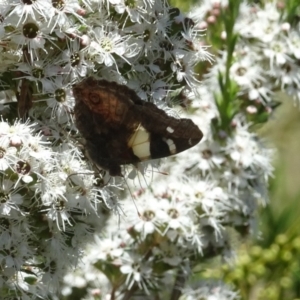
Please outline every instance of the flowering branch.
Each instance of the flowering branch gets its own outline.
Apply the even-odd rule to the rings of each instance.
[[[299,99],[299,84],[294,62],[299,56],[297,46],[297,29],[283,31],[280,15],[273,2],[251,14],[251,7],[237,1],[229,1],[227,5],[206,3],[187,16],[163,0],[55,1],[37,0],[33,1],[2,1],[0,8],[2,19],[0,26],[1,56],[0,77],[1,81],[0,164],[1,173],[0,242],[2,277],[0,292],[4,299],[18,298],[23,299],[58,297],[71,300],[79,292],[87,299],[130,299],[139,295],[145,299],[186,299],[190,297],[206,297],[219,292],[226,299],[236,299],[238,294],[222,284],[197,280],[195,285],[188,285],[195,267],[218,255],[231,257],[230,227],[243,235],[255,229],[257,204],[267,202],[267,180],[272,174],[272,150],[266,148],[254,133],[250,131],[250,126],[268,118],[275,104],[271,97],[276,89],[284,89]],[[74,99],[72,87],[88,75],[129,86],[142,100],[152,102],[172,115],[177,114],[169,108],[179,103],[182,114],[192,119],[204,133],[205,139],[200,145],[165,161],[159,169],[169,176],[150,172],[153,179],[148,178],[149,171],[125,166],[123,170],[126,180],[108,177],[104,169],[95,173],[93,164],[85,157],[84,144],[74,124]],[[224,29],[218,37],[209,32],[209,25]],[[213,55],[207,51],[209,43],[213,45],[216,62],[211,68],[206,67],[213,62]],[[146,182],[149,187],[144,189],[131,178]],[[269,35],[261,33],[271,26],[274,30]],[[286,52],[276,52],[277,46],[288,48]],[[134,202],[128,191],[127,185],[136,197]],[[259,17],[260,27],[254,28]],[[204,81],[200,85],[200,74]]]

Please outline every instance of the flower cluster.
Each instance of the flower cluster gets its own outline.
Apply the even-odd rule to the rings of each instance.
[[[166,160],[158,170],[169,175],[152,174],[150,189],[141,189],[134,193],[136,203],[132,203],[132,196],[121,202],[125,214],[119,220],[111,218],[107,224],[106,234],[96,240],[96,246],[89,250],[85,263],[86,268],[81,275],[84,280],[84,288],[90,292],[89,299],[93,299],[93,292],[97,291],[104,297],[124,297],[129,299],[138,290],[143,290],[146,295],[153,293],[173,299],[178,299],[182,293],[182,299],[193,299],[199,295],[208,299],[237,299],[239,295],[213,283],[213,289],[204,283],[201,287],[190,286],[185,282],[191,274],[191,269],[207,259],[219,254],[229,257],[232,253],[231,242],[231,227],[244,236],[256,229],[256,219],[257,205],[267,203],[267,180],[272,174],[273,168],[271,164],[273,153],[251,130],[252,124],[256,124],[267,120],[276,105],[272,97],[275,91],[287,87],[279,84],[278,78],[274,79],[269,57],[257,55],[264,53],[260,50],[271,46],[262,38],[256,41],[254,36],[245,36],[241,27],[246,29],[244,23],[256,24],[258,16],[265,16],[269,11],[269,6],[275,8],[274,3],[269,4],[262,8],[247,6],[241,3],[240,14],[233,29],[233,33],[241,33],[230,56],[225,49],[217,55],[215,64],[209,69],[201,86],[192,81],[186,80],[189,87],[180,94],[185,104],[192,102],[193,115],[189,115],[204,133],[205,138],[203,142],[188,151]],[[207,1],[190,15],[199,29],[218,26],[218,16],[227,8],[228,2],[223,1],[218,4]],[[224,104],[226,100],[215,99],[223,92],[219,84],[221,74],[229,74],[232,86],[236,89],[231,95],[231,104],[226,111],[229,114],[224,116]],[[148,179],[147,173],[131,186],[132,190]],[[73,289],[63,291],[66,298],[71,299]],[[99,271],[105,274],[109,281],[99,278]],[[294,53],[290,51],[288,60],[295,59]],[[226,65],[228,57],[232,57],[231,63]],[[110,293],[117,284],[119,288]],[[278,16],[276,20],[277,24],[281,22]],[[87,274],[94,274],[91,280]],[[68,279],[68,285],[75,287]],[[255,30],[249,30],[252,34],[256,34]],[[286,35],[283,39],[288,43],[288,39]],[[116,276],[112,280],[111,272]],[[208,15],[215,13],[215,18]],[[225,30],[220,37],[224,38]],[[208,30],[207,38],[211,37]],[[178,295],[175,290],[180,290]]]
[[[78,245],[88,240],[90,235],[89,231],[105,219],[100,218],[99,210],[102,200],[106,197],[105,190],[99,191],[94,188],[94,177],[88,174],[89,170],[85,162],[80,158],[80,154],[77,148],[61,143],[57,148],[51,147],[41,134],[36,134],[38,124],[18,121],[11,125],[2,120],[0,124],[1,170],[1,202],[0,206],[1,222],[0,241],[1,239],[2,279],[2,288],[9,291],[7,296],[17,294],[23,299],[26,299],[26,294],[41,294],[45,295],[57,291],[59,278],[63,276],[70,265],[77,263],[80,252]],[[88,217],[90,222],[81,222]]]
[[[254,4],[250,6],[245,2],[241,2],[238,16],[234,25],[233,32],[239,36],[234,49],[232,63],[229,70],[230,78],[237,84],[239,91],[239,95],[243,100],[243,111],[247,114],[250,121],[259,122],[264,122],[278,104],[274,99],[276,92],[283,90],[288,94],[296,101],[300,101],[300,79],[297,70],[297,63],[300,57],[300,44],[299,25],[293,26],[291,18],[292,12],[292,8],[289,16],[287,11],[283,2],[277,1],[269,1],[262,7]],[[216,30],[216,27],[220,33],[220,39],[226,40],[226,32],[222,25],[220,18],[222,15],[220,10],[228,8],[228,0],[217,1],[205,0],[202,6],[192,11],[191,16],[202,16],[199,26],[208,30]],[[213,87],[213,91],[220,86],[217,80],[219,71],[224,72],[229,53],[225,50],[219,52],[214,65],[206,76],[210,87]]]
[[[193,68],[199,60],[211,59],[206,49],[199,44],[199,31],[193,27],[193,21],[181,14],[179,10],[171,7],[163,0],[125,1],[68,0],[62,1],[39,0],[35,1],[10,1],[0,0],[1,22],[0,26],[1,94],[1,113],[0,134],[1,156],[0,160],[1,204],[1,235],[2,279],[0,285],[0,294],[3,299],[56,296],[63,276],[77,264],[85,244],[97,233],[101,232],[111,211],[120,215],[120,205],[118,201],[122,180],[108,177],[105,172],[95,173],[85,154],[83,144],[74,124],[72,85],[87,76],[93,76],[126,85],[133,89],[141,99],[164,105],[179,102],[181,91],[195,88],[198,84]],[[28,121],[22,122],[20,118],[29,117]]]
[[[286,23],[280,21],[278,10],[272,2],[263,8],[241,5],[233,28],[222,32],[218,17],[232,1],[206,1],[187,17],[177,8],[172,8],[165,0],[118,0],[10,1],[0,0],[1,23],[0,28],[0,74],[2,95],[0,137],[1,228],[0,233],[3,278],[0,282],[0,292],[4,299],[57,296],[63,276],[76,266],[81,266],[67,275],[60,299],[73,299],[80,289],[85,299],[115,299],[148,298],[193,299],[197,297],[220,299],[238,299],[238,294],[219,284],[204,283],[195,286],[187,284],[192,268],[219,254],[229,257],[232,252],[230,234],[232,228],[243,235],[255,228],[256,205],[267,202],[267,181],[272,172],[271,159],[273,154],[250,129],[251,122],[255,124],[267,119],[275,105],[271,95],[279,88],[287,90],[299,99],[299,77],[295,72],[295,61],[299,56],[297,30],[288,28]],[[204,133],[204,141],[188,151],[166,160],[157,173],[141,169],[123,170],[128,179],[111,178],[104,172],[96,173],[85,154],[81,140],[74,124],[72,85],[90,75],[129,86],[143,100],[152,102],[166,109],[174,104],[180,104],[184,114],[195,122]],[[214,25],[223,51],[216,51],[216,63],[211,68],[212,58],[207,45],[216,40],[208,30]],[[232,38],[237,32],[241,38],[232,47],[225,47],[224,40]],[[91,241],[96,232],[96,242],[85,250],[83,246]],[[23,123],[16,116],[28,116],[30,121]],[[195,70],[199,70],[204,80],[201,84]],[[146,182],[146,188],[142,188],[142,182]],[[203,28],[208,29],[205,37]]]

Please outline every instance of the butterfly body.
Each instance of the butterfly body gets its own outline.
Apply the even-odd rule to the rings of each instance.
[[[141,100],[134,91],[123,85],[103,80],[97,80],[92,77],[89,77],[75,85],[73,89],[75,100],[75,110],[76,126],[86,141],[86,146],[90,159],[99,166],[109,171],[110,175],[115,176],[122,176],[121,171],[121,165],[130,164],[135,164],[142,161],[169,156],[183,151],[195,145],[201,140],[203,135],[200,129],[189,119],[179,119],[169,116],[162,110],[152,103]]]

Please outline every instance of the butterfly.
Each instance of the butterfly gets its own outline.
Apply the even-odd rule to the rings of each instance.
[[[121,169],[121,165],[131,164],[135,165],[140,162],[148,160],[166,157],[186,150],[194,146],[199,143],[203,136],[201,131],[190,119],[184,118],[177,118],[167,115],[165,111],[157,107],[155,104],[141,100],[135,92],[127,86],[105,80],[98,80],[92,77],[88,77],[73,86],[73,92],[75,100],[74,115],[75,113],[75,123],[80,133],[86,141],[85,145],[89,158],[98,166],[109,171],[110,176],[122,176]]]

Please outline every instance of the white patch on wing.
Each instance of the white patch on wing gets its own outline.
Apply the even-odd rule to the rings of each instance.
[[[141,160],[146,160],[150,158],[151,157],[150,148],[150,139],[149,134],[143,126],[139,125],[135,132],[134,133],[130,138],[128,142],[128,146],[132,149],[133,153]]]
[[[166,129],[169,133],[173,133],[174,131],[174,129],[168,126]]]
[[[173,141],[172,139],[163,139],[168,145],[169,149],[171,154],[175,154],[177,153],[176,146]]]

